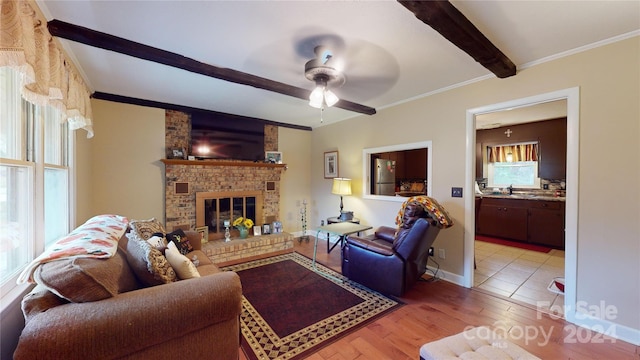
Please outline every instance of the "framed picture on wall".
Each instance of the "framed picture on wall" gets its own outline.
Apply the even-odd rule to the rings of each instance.
[[[333,151],[329,152],[324,152],[324,178],[327,179],[334,178],[338,177],[338,151]]]

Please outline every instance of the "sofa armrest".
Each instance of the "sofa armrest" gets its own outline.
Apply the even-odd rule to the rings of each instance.
[[[117,358],[157,345],[216,324],[239,318],[241,311],[242,290],[239,276],[233,272],[222,272],[217,274],[132,291],[99,301],[83,303],[71,303],[55,307],[33,317],[26,325],[13,358],[18,359],[46,358],[55,359]]]

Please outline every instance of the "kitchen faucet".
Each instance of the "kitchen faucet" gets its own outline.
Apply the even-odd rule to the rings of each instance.
[[[513,186],[512,184],[508,187],[509,193],[509,195],[512,195],[513,193]]]

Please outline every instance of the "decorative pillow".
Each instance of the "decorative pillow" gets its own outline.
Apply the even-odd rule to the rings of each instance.
[[[127,260],[134,273],[140,282],[147,286],[153,286],[176,281],[176,275],[174,270],[163,254],[159,250],[152,247],[147,241],[141,240],[135,236],[130,237],[127,246]]]
[[[167,244],[165,238],[154,234],[155,235],[151,237],[147,240],[146,241],[153,247],[164,253],[165,249],[167,248]]]
[[[163,225],[154,218],[151,218],[147,220],[133,220],[129,223],[132,230],[140,239],[145,240],[149,239],[155,233],[160,233],[164,234],[165,232]]]
[[[453,225],[454,223],[450,216],[444,207],[437,202],[437,200],[427,196],[415,196],[409,198],[403,203],[395,221],[396,225],[400,226],[403,222],[404,213],[406,205],[411,202],[416,202],[421,204],[430,215],[434,219],[438,222],[437,226],[441,228],[447,228]]]
[[[33,274],[37,267],[45,263],[63,258],[77,257],[94,258],[99,258],[103,259],[112,257],[117,251],[119,238],[125,233],[129,220],[125,217],[114,215],[99,215],[93,217],[64,237],[60,239],[50,246],[40,255],[29,264],[18,277],[17,284],[27,283],[34,283]]]
[[[169,242],[166,250],[165,255],[167,259],[173,268],[176,272],[179,279],[188,279],[196,277],[201,277],[194,263],[185,256],[180,253],[176,246],[174,242]]]
[[[185,255],[194,250],[193,248],[188,239],[188,238],[182,229],[178,229],[171,233],[167,233],[166,236],[168,243],[174,243],[181,254]]]
[[[119,251],[116,255],[108,259],[72,258],[63,259],[46,263],[37,268],[34,274],[35,281],[60,297],[75,303],[96,301],[112,297],[120,293],[135,290],[138,286],[136,280],[127,262],[125,255]]]

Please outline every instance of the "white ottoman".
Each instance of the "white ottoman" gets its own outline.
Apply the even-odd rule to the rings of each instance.
[[[432,342],[423,345],[420,349],[420,359],[427,360],[447,360],[451,359],[482,360],[520,359],[523,360],[541,360],[541,359],[529,353],[520,347],[504,339],[499,338],[489,327],[477,327],[467,331]]]

